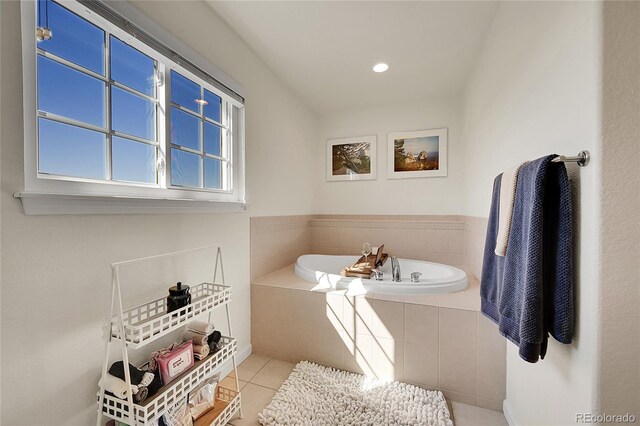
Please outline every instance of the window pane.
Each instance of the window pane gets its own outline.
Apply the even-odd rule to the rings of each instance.
[[[102,75],[104,75],[105,37],[104,31],[63,7],[52,1],[47,1],[49,21],[49,27],[52,31],[51,40],[38,41],[38,47]],[[39,10],[40,16],[39,22],[44,25],[45,4]]]
[[[100,127],[105,127],[105,87],[104,82],[39,55],[37,61],[38,85],[38,110],[53,113]]]
[[[112,176],[114,180],[149,183],[156,183],[156,147],[154,146],[114,136],[112,139]]]
[[[106,136],[101,133],[40,118],[38,122],[39,126],[39,172],[61,175],[97,179],[106,179]]]
[[[195,150],[200,150],[200,119],[188,113],[182,111],[175,107],[171,107],[171,143]]]
[[[204,92],[204,99],[207,103],[204,107],[204,112],[205,116],[209,118],[218,122],[221,122],[221,98],[218,96],[206,90]]]
[[[198,187],[202,187],[201,180],[201,157],[187,152],[171,148],[171,183],[175,186]]]
[[[151,58],[111,35],[110,54],[111,58],[111,78],[116,81],[145,94],[151,96],[155,96],[155,61]]]
[[[204,127],[204,138],[205,152],[212,155],[221,156],[221,130],[218,126],[205,122]]]
[[[222,176],[221,172],[222,168],[221,160],[213,159],[209,158],[205,158],[205,187],[209,189],[222,189]]]
[[[174,71],[171,71],[171,102],[175,103],[195,112],[200,113],[199,103],[196,101],[200,99],[200,86],[185,77]]]
[[[155,140],[155,127],[156,123],[155,116],[155,103],[149,100],[113,86],[112,89],[112,128],[117,131],[149,140]]]

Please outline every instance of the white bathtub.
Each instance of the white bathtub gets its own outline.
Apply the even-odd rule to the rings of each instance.
[[[295,274],[301,278],[310,282],[318,284],[318,289],[347,289],[353,294],[371,293],[415,295],[426,294],[449,293],[463,290],[468,287],[468,281],[466,273],[461,269],[446,265],[431,262],[405,259],[399,259],[401,278],[401,282],[393,282],[391,278],[391,259],[389,259],[381,269],[383,273],[383,281],[340,276],[342,269],[353,264],[358,260],[358,256],[309,255],[299,256],[294,269]],[[418,283],[411,282],[409,275],[414,272],[422,273]]]

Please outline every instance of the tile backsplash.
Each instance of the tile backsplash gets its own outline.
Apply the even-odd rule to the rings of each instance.
[[[373,247],[385,243],[385,251],[398,257],[437,262],[466,268],[468,272],[476,277],[480,276],[487,222],[486,218],[452,215],[425,215],[421,216],[375,215],[304,215],[296,216],[251,217],[251,281],[295,262],[298,256],[309,253],[322,254],[359,255],[363,241],[370,242]]]
[[[359,255],[363,241],[370,242],[372,246],[385,245],[385,251],[398,257],[422,260],[426,260],[458,266],[464,266],[464,222],[460,216],[413,216],[405,218],[391,216],[386,219],[379,217],[355,216],[349,219],[324,217],[310,219],[310,251],[317,254],[342,254]]]

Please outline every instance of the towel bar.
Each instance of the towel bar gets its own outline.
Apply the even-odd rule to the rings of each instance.
[[[578,156],[569,156],[559,155],[552,160],[552,162],[576,162],[580,167],[584,167],[588,165],[590,160],[590,154],[588,150],[584,150],[579,152]]]

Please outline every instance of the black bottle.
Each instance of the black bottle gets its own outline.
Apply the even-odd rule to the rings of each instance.
[[[168,312],[172,312],[188,305],[191,303],[191,295],[189,291],[189,286],[184,285],[184,287],[181,282],[178,282],[177,285],[169,288],[169,295],[167,298],[167,302]]]

